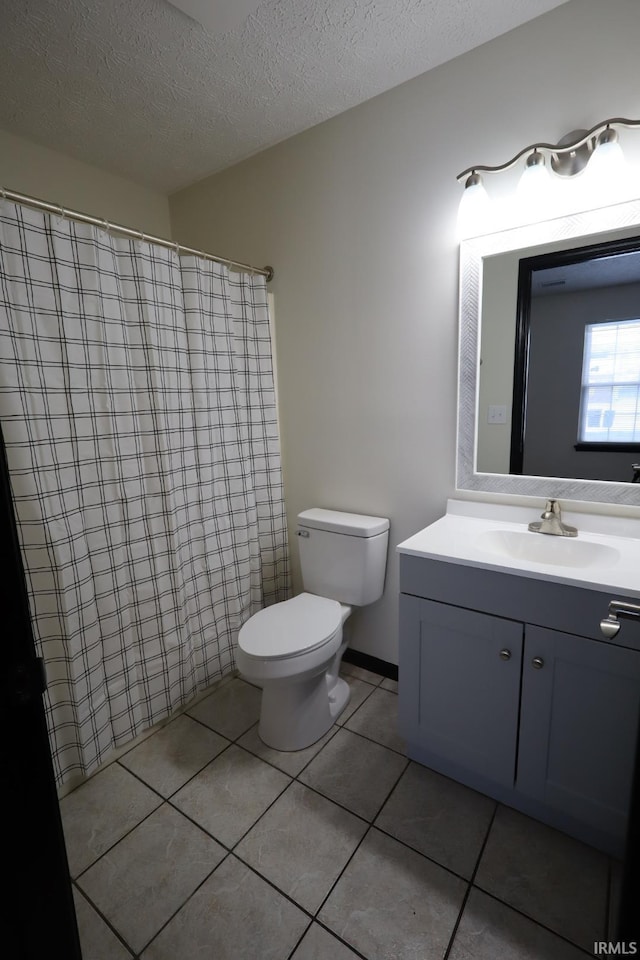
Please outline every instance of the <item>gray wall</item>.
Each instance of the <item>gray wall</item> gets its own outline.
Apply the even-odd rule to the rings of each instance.
[[[532,299],[529,373],[523,473],[527,475],[622,481],[630,481],[633,474],[631,463],[640,460],[638,453],[576,451],[574,447],[577,438],[585,325],[591,323],[636,317],[640,316],[640,283],[600,289],[542,295]]]

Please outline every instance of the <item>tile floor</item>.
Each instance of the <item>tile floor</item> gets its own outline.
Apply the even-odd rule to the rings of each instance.
[[[279,753],[264,746],[257,737],[260,691],[238,678],[230,678],[208,696],[103,769],[61,801],[84,960],[355,960],[576,960],[593,955],[593,941],[608,939],[607,921],[615,867],[606,856],[406,759],[396,728],[396,683],[345,663],[343,672],[352,689],[351,701],[339,721],[320,742],[299,753]]]

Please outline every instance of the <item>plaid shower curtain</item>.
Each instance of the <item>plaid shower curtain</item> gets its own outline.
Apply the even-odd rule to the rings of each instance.
[[[59,783],[94,770],[111,750],[163,718],[234,667],[234,647],[240,625],[256,610],[290,595],[289,566],[265,281],[198,258],[179,258],[174,251],[6,202],[0,203],[0,409],[37,646],[45,661],[48,681],[46,700],[53,761]]]

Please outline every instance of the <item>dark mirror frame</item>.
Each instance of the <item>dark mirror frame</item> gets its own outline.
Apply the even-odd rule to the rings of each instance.
[[[514,363],[514,379],[512,405],[512,421],[509,471],[511,475],[522,475],[523,469],[526,424],[529,351],[531,332],[531,299],[532,277],[536,271],[566,266],[640,250],[640,236],[627,238],[529,257],[522,258],[519,262]],[[615,450],[640,451],[640,444],[605,445],[607,449]],[[589,449],[595,448],[590,444]]]

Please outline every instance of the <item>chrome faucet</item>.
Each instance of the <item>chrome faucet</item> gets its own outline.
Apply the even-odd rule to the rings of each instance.
[[[561,518],[561,511],[559,502],[555,499],[547,499],[544,511],[541,515],[541,520],[529,523],[528,527],[529,531],[550,535],[569,537],[576,537],[578,533],[577,528],[564,523]]]

